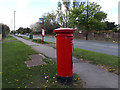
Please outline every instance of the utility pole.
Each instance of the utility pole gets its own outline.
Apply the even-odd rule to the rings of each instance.
[[[88,20],[89,16],[88,15],[88,2],[90,1],[87,0],[87,26],[86,24],[87,28],[86,35],[86,40],[88,40],[88,35],[89,31]]]
[[[14,32],[15,30],[15,12],[17,11],[14,11]]]

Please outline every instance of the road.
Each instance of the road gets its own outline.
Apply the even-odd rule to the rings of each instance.
[[[114,43],[101,42],[97,41],[93,41],[79,40],[75,39],[73,40],[74,46],[74,48],[81,48],[82,49],[89,50],[97,52],[104,53],[110,55],[118,56],[118,44]],[[56,42],[56,39],[52,37],[45,37],[45,41]],[[37,38],[35,39],[42,38],[39,36],[33,36],[33,38]],[[27,37],[29,36],[23,35],[21,35]]]

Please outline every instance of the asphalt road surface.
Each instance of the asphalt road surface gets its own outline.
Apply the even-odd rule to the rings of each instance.
[[[112,55],[119,56],[118,53],[118,44],[114,43],[101,42],[97,41],[93,41],[79,40],[75,39],[73,40],[74,46],[74,48],[79,48],[87,50],[89,50],[93,51],[107,54]],[[54,37],[45,37],[45,41],[46,41],[54,42],[55,44],[56,40]],[[35,38],[41,38],[43,37],[37,36],[32,37]],[[21,35],[27,37],[29,36],[23,35]]]

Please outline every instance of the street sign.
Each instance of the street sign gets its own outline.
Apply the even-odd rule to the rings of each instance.
[[[44,37],[45,33],[44,26],[44,18],[39,18],[39,23],[42,24],[42,42],[44,42]]]
[[[44,29],[42,29],[42,30],[42,34],[44,37],[45,33]]]
[[[42,24],[43,24],[43,18],[39,18],[39,23]]]

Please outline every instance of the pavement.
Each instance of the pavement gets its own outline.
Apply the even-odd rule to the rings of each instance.
[[[117,75],[113,73],[108,72],[103,69],[101,69],[101,68],[91,64],[89,64],[83,61],[81,61],[73,57],[73,72],[78,74],[78,75],[86,84],[85,83],[84,88],[104,88],[109,89],[111,88],[113,90],[116,88],[118,90],[117,87],[118,89],[118,75]],[[55,61],[56,61],[56,51],[53,47],[46,45],[42,44],[38,44],[33,42],[29,40],[27,40],[14,36],[12,37],[14,37],[21,41],[30,46],[39,53],[44,55],[50,58]]]

